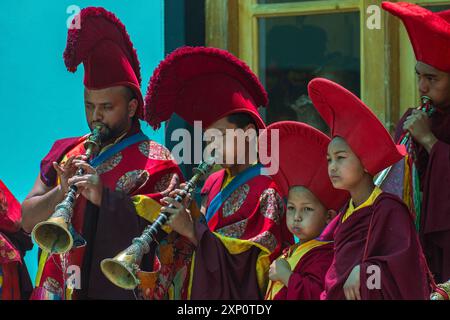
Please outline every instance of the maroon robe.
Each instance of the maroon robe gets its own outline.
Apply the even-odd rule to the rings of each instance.
[[[199,221],[195,223],[197,239],[199,240],[198,245],[195,251],[195,261],[192,288],[190,299],[195,300],[256,300],[263,299],[263,295],[258,286],[256,270],[256,263],[260,250],[256,247],[252,247],[248,250],[237,255],[231,255],[220,240],[211,232],[205,222]]]
[[[450,113],[438,110],[431,116],[431,129],[433,133],[439,141],[433,147],[429,155],[424,147],[417,143],[415,144],[417,152],[417,159],[416,163],[419,173],[423,195],[419,233],[428,263],[430,269],[434,275],[437,282],[444,282],[450,279]],[[411,114],[412,109],[409,109],[402,118],[397,126],[396,135],[397,140],[403,132],[403,124],[407,116]]]
[[[258,175],[239,187],[229,196],[207,224],[203,216],[195,224],[198,245],[195,251],[194,270],[191,274],[192,278],[191,299],[229,299],[236,300],[245,299],[250,300],[263,299],[265,291],[259,287],[256,265],[261,249],[256,246],[238,254],[230,254],[224,244],[213,232],[217,233],[227,238],[247,240],[257,243],[266,248],[272,253],[270,257],[277,257],[283,248],[292,244],[292,235],[287,231],[284,212],[284,204],[276,186],[270,177]],[[221,170],[212,174],[205,183],[202,193],[207,199],[207,207],[220,191],[225,177],[225,170]]]
[[[391,194],[383,192],[378,196],[373,205],[362,208],[356,211],[343,222],[341,220],[334,233],[335,255],[325,279],[325,291],[321,299],[337,300],[345,299],[343,287],[351,272],[355,266],[360,265],[360,292],[362,300],[387,299],[429,299],[430,290],[428,284],[427,271],[420,245],[408,208],[399,198]],[[374,274],[368,267],[371,266],[380,267],[380,288],[369,289],[367,279]]]
[[[111,258],[129,246],[133,238],[140,235],[149,222],[137,214],[131,196],[136,194],[156,192],[156,185],[164,186],[168,183],[159,183],[162,176],[176,174],[181,177],[181,173],[175,163],[165,166],[161,160],[161,166],[155,170],[155,174],[150,177],[144,186],[131,194],[116,190],[104,184],[101,205],[98,207],[81,196],[77,201],[77,205],[84,206],[84,215],[81,227],[81,234],[87,242],[83,256],[81,271],[81,290],[74,290],[75,299],[118,299],[123,300],[128,299],[135,300],[133,291],[121,289],[113,284],[105,277],[100,268],[100,262],[106,258]],[[79,138],[69,138],[56,141],[49,153],[41,162],[41,179],[49,188],[56,185],[57,175],[52,165],[53,161],[59,162],[78,142]],[[154,242],[150,252],[144,257],[140,267],[144,270],[152,270],[156,246]],[[140,123],[135,123],[127,136],[140,132]],[[132,169],[143,167],[143,163],[138,162],[133,164]],[[160,193],[157,197],[161,198],[164,194]],[[71,222],[75,223],[75,214]],[[164,231],[159,236],[164,237]]]
[[[303,256],[297,264],[289,279],[288,286],[285,286],[275,295],[274,300],[319,300],[320,296],[324,289],[325,276],[332,262],[334,252],[333,250],[334,244],[331,242],[312,249]]]
[[[14,283],[19,288],[10,288],[13,289],[18,289],[18,292],[14,292],[10,297],[12,299],[16,299],[27,300],[32,292],[32,283],[26,266],[24,260],[24,258],[26,251],[31,250],[33,246],[31,239],[31,237],[22,230],[12,233],[4,232],[0,231],[0,250],[3,251],[5,243],[1,243],[3,241],[7,241],[9,246],[10,245],[15,248],[20,255],[20,262],[11,263],[9,267],[15,278],[13,279],[6,279],[8,276],[7,270],[8,266],[1,264],[4,252],[0,252],[0,269],[3,268],[3,286],[0,286],[1,290],[0,291],[4,291],[6,286],[6,281]],[[5,292],[3,292],[3,299],[5,296]],[[2,295],[0,295],[0,300],[2,300]]]

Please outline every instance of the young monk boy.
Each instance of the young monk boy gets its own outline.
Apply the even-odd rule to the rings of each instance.
[[[271,264],[269,272],[270,281],[266,295],[266,300],[298,300],[319,299],[324,287],[325,275],[333,259],[333,242],[317,240],[323,230],[349,198],[348,192],[334,189],[327,175],[326,150],[330,140],[326,135],[306,124],[298,122],[285,121],[272,124],[267,131],[279,130],[279,169],[277,174],[273,177],[287,201],[286,223],[290,232],[301,241],[293,245]]]
[[[397,196],[384,192],[373,184],[373,178],[378,173],[401,159],[404,153],[397,148],[390,136],[381,123],[365,104],[350,92],[337,84],[328,80],[317,78],[310,82],[308,89],[313,103],[331,129],[332,139],[328,147],[328,173],[334,188],[348,191],[352,198],[341,215],[334,234],[335,256],[325,279],[325,291],[321,298],[332,299],[362,300],[371,299],[428,299],[430,293],[427,278],[427,268],[408,208]]]

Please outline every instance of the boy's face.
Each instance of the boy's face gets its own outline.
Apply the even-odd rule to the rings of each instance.
[[[415,66],[416,72],[419,92],[421,96],[425,95],[430,97],[434,105],[442,109],[450,109],[450,74],[439,70],[429,65],[422,62],[417,62],[416,67]]]
[[[337,189],[350,191],[358,187],[358,185],[363,179],[363,178],[367,173],[358,157],[354,153],[344,139],[340,137],[335,137],[330,143],[328,147],[327,162],[328,160],[328,173],[333,186]]]
[[[286,221],[289,231],[297,237],[300,241],[305,242],[316,238],[320,235],[327,224],[333,218],[333,214],[326,209],[319,200],[315,197],[313,193],[306,188],[302,187],[294,187],[289,190],[287,209]]]
[[[253,125],[248,125],[246,128],[240,129],[234,124],[228,121],[226,116],[215,122],[206,129],[216,129],[222,133],[222,138],[223,146],[222,150],[216,150],[216,155],[219,159],[223,159],[222,167],[227,168],[234,166],[236,164],[242,164],[245,160],[245,158],[248,152],[248,145],[246,145],[246,141],[248,141],[248,137],[244,137],[242,133],[246,133],[250,129],[256,130]],[[232,163],[227,163],[227,159],[232,159]],[[234,135],[231,137],[228,135]]]

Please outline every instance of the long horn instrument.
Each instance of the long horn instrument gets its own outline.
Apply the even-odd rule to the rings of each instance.
[[[132,244],[113,258],[105,259],[101,262],[101,270],[108,279],[117,286],[124,289],[131,290],[135,289],[140,283],[137,275],[142,258],[145,254],[149,252],[151,243],[156,240],[157,235],[163,226],[168,222],[169,215],[161,211],[156,220],[150,225],[146,227],[141,236],[132,240]],[[176,202],[181,202],[187,194],[192,192],[201,177],[208,175],[213,166],[213,160],[208,160],[201,163],[198,167],[194,169],[194,175],[187,183],[182,194],[175,197]],[[174,208],[173,204],[168,207]]]
[[[52,254],[60,254],[65,253],[71,249],[73,245],[73,237],[70,230],[70,226],[73,213],[73,208],[76,200],[77,190],[78,189],[75,185],[71,185],[68,192],[63,201],[58,204],[55,208],[55,212],[45,221],[39,223],[32,229],[32,236],[34,240],[41,249]],[[88,160],[99,151],[101,142],[100,137],[100,132],[103,126],[99,125],[94,128],[92,133],[87,139],[84,145],[86,149],[85,155]],[[85,171],[81,168],[77,170],[76,175],[82,175]]]

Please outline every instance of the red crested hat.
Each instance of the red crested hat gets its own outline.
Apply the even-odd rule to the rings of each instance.
[[[21,206],[17,199],[13,195],[2,181],[0,179],[0,231],[9,232],[16,232],[20,229],[21,217]]]
[[[383,9],[400,18],[404,24],[407,31],[414,50],[417,61],[425,63],[445,72],[450,73],[450,9],[436,13],[414,4],[403,2],[391,3],[393,2],[382,2]]]
[[[258,107],[268,104],[267,93],[256,76],[245,63],[235,57],[227,51],[215,48],[203,47],[182,47],[169,54],[160,64],[151,77],[145,99],[146,110],[149,123],[155,128],[159,127],[160,123],[168,120],[174,112],[191,124],[195,121],[201,121],[204,128],[208,127],[216,121],[228,115],[236,113],[247,113],[253,118],[259,128],[265,128],[265,125],[258,112]]]
[[[95,90],[118,86],[125,86],[132,89],[139,103],[137,116],[144,121],[143,100],[140,88],[141,78],[139,61],[135,50],[125,27],[117,17],[112,13],[100,7],[89,7],[81,10],[79,14],[74,20],[79,19],[80,28],[69,28],[66,48],[64,52],[64,61],[67,68],[70,72],[75,72],[79,64],[83,63],[85,72],[84,77],[84,84],[86,88]]]
[[[279,169],[273,177],[279,188],[283,196],[287,197],[290,188],[296,186],[303,186],[311,191],[327,209],[339,210],[350,197],[346,191],[334,189],[328,175],[327,162],[327,147],[330,141],[330,138],[318,130],[306,124],[292,121],[282,121],[271,124],[263,134],[267,134],[267,143],[260,144],[260,149],[267,154],[271,154],[272,161],[278,161]],[[278,130],[279,144],[279,157],[274,158],[273,154],[267,152],[267,148],[270,148],[272,135],[270,133],[274,130]]]
[[[316,78],[311,81],[308,86],[309,95],[314,105],[330,128],[332,137],[338,136],[344,138],[353,151],[358,157],[367,171],[374,176],[382,170],[399,161],[405,154],[405,150],[403,146],[396,146],[388,132],[374,114],[361,100],[348,90],[337,84],[329,80],[321,78]]]

